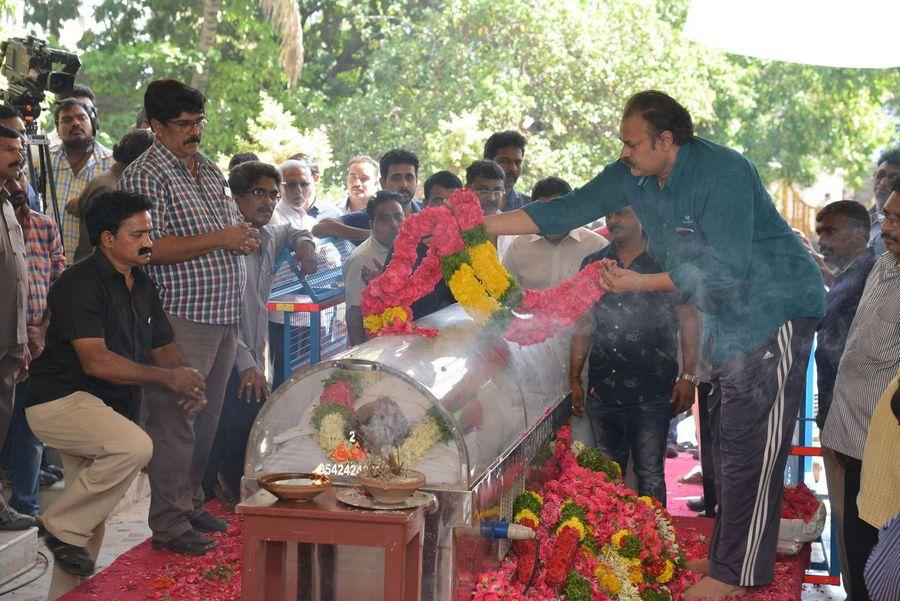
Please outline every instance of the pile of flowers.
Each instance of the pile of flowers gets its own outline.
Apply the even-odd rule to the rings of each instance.
[[[639,496],[624,486],[618,465],[595,449],[572,445],[568,427],[559,432],[556,452],[559,475],[545,483],[541,491],[527,491],[518,496],[513,505],[513,522],[531,527],[537,534],[536,541],[517,541],[499,569],[481,575],[473,598],[480,601],[498,599],[539,600],[564,598],[568,601],[591,601],[601,599],[656,601],[677,598],[697,577],[685,569],[685,555],[676,540],[671,517],[657,500]]]
[[[807,523],[812,521],[819,507],[820,503],[814,494],[805,484],[801,483],[795,487],[784,487],[782,505],[782,511],[781,515],[782,519],[799,519]]]
[[[363,293],[361,304],[364,325],[371,335],[414,333],[430,337],[437,335],[437,330],[413,325],[412,303],[432,291],[442,276],[455,298],[480,325],[491,325],[503,331],[506,339],[523,345],[541,342],[573,323],[605,293],[599,283],[599,272],[609,266],[607,261],[594,263],[560,286],[544,291],[524,290],[501,264],[496,249],[490,241],[484,227],[484,215],[476,196],[469,190],[456,190],[446,200],[444,206],[428,208],[407,219],[395,241],[393,258],[387,270],[369,284]],[[427,253],[414,271],[418,244],[427,236],[433,237]]]

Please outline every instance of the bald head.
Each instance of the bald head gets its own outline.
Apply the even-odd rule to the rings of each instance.
[[[311,172],[310,166],[306,162],[290,159],[278,166],[282,181],[281,185],[282,199],[291,206],[296,209],[306,210],[315,198],[316,184]]]

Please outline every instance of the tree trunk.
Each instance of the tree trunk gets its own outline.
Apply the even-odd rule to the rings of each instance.
[[[191,86],[205,93],[208,83],[211,66],[211,61],[210,52],[214,45],[217,33],[219,21],[219,12],[225,0],[203,0],[203,19],[199,44],[199,50],[205,57],[204,62],[200,70],[194,73],[191,82]]]

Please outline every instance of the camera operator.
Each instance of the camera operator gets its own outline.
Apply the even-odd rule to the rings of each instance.
[[[51,151],[52,174],[58,200],[64,247],[68,265],[73,262],[80,235],[80,221],[78,207],[78,199],[91,180],[110,168],[113,162],[112,151],[98,143],[95,138],[99,126],[92,106],[77,98],[67,98],[58,103],[54,111],[54,121],[62,143]],[[47,213],[53,216],[57,207],[48,201]]]

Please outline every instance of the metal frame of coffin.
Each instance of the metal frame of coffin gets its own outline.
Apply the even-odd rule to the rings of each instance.
[[[338,462],[318,445],[318,432],[310,421],[326,379],[338,371],[357,376],[363,389],[356,402],[357,408],[386,395],[395,401],[403,415],[397,427],[405,432],[418,423],[432,407],[452,430],[452,440],[436,445],[412,467],[427,474],[425,489],[437,495],[438,507],[427,516],[423,560],[422,599],[469,599],[478,573],[501,559],[509,546],[505,540],[482,539],[473,528],[484,521],[510,519],[512,500],[527,484],[538,483],[553,473],[553,434],[571,416],[564,373],[568,366],[568,331],[540,344],[524,347],[508,342],[473,321],[460,307],[454,305],[417,322],[442,330],[435,340],[413,335],[375,338],[323,363],[296,371],[272,396],[260,412],[248,441],[242,493],[244,498],[257,491],[256,477],[274,471],[311,471],[323,465],[338,485],[354,485],[353,462]],[[378,552],[360,547],[339,548],[337,558],[320,561],[315,593],[327,590],[338,600],[362,594],[369,599],[380,590]]]

